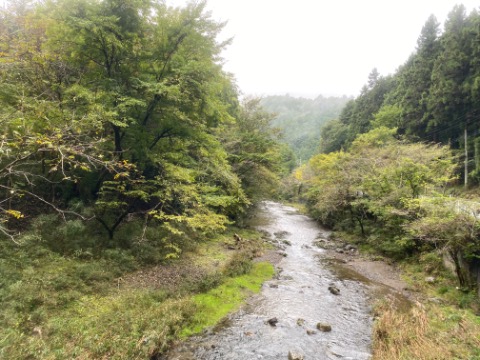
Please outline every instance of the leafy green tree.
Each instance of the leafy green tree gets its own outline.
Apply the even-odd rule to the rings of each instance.
[[[262,107],[260,98],[246,98],[241,106],[236,125],[227,131],[225,135],[225,144],[234,171],[240,178],[248,196],[255,200],[275,194],[279,185],[279,175],[288,173],[288,163],[292,163],[293,155],[289,149],[279,143],[277,136],[270,126],[275,115],[267,111]]]
[[[322,127],[320,138],[319,153],[328,153],[341,150],[343,146],[346,142],[349,130],[347,126],[340,120],[331,120]]]
[[[372,120],[372,128],[382,127],[393,128],[398,128],[402,127],[404,119],[402,115],[402,109],[395,105],[384,105],[374,116],[374,120]]]
[[[408,199],[415,199],[442,191],[452,178],[454,167],[449,149],[440,146],[406,142],[395,138],[396,129],[379,127],[369,132],[358,136],[352,144],[348,152],[334,152],[313,157],[306,167],[300,170],[299,178],[303,180],[307,188],[304,195],[313,214],[326,225],[349,229],[358,228],[371,244],[391,255],[397,256],[407,250],[414,251],[416,246],[415,241],[406,235],[404,225],[413,219],[405,204]]]
[[[127,219],[143,219],[145,226],[153,222],[171,234],[196,236],[221,229],[249,203],[238,179],[232,169],[218,133],[223,124],[235,124],[237,111],[236,92],[229,76],[222,71],[219,55],[226,43],[218,43],[216,38],[223,25],[212,20],[205,11],[205,2],[191,2],[184,8],[171,8],[160,2],[106,0],[99,2],[79,0],[74,2],[38,3],[24,9],[8,8],[2,12],[0,74],[2,80],[0,120],[2,124],[0,163],[0,189],[9,201],[2,206],[2,232],[7,233],[5,220],[13,225],[15,216],[32,218],[36,214],[25,200],[39,202],[68,218],[72,216],[98,221],[110,238],[103,246],[117,246],[114,240],[115,233]],[[71,210],[78,201],[82,204],[75,213]]]
[[[477,287],[477,275],[471,272],[472,267],[477,261],[480,250],[479,234],[480,229],[476,213],[479,205],[471,200],[440,196],[412,199],[407,205],[411,211],[417,215],[416,219],[408,225],[408,230],[412,236],[436,249],[440,250],[444,253],[448,253],[453,261],[460,286],[470,289]]]

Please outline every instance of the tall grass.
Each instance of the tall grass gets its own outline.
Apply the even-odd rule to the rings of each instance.
[[[377,304],[376,312],[379,314],[374,327],[373,360],[480,360],[480,321],[471,312],[435,304],[423,305],[417,301],[408,311],[399,311],[390,301]]]

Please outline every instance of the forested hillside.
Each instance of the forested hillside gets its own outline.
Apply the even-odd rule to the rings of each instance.
[[[224,44],[217,43],[216,36],[222,27],[204,14],[204,2],[181,9],[168,8],[161,3],[112,1],[97,2],[86,1],[37,4],[33,6],[14,5],[1,13],[1,44],[0,73],[2,84],[0,92],[2,133],[0,170],[2,233],[15,241],[15,233],[38,215],[52,214],[65,221],[79,221],[83,224],[93,223],[107,236],[104,246],[119,246],[115,234],[126,220],[141,219],[147,228],[151,224],[172,235],[192,229],[203,234],[222,228],[248,205],[261,184],[251,185],[251,178],[262,179],[272,187],[281,168],[281,151],[268,127],[269,115],[261,110],[257,100],[247,100],[245,106],[238,105],[236,89],[231,80],[222,70],[219,54]],[[51,244],[56,247],[75,249],[99,244]]]
[[[173,294],[146,290],[114,292],[113,280],[134,270],[178,257],[187,248],[206,240],[216,239],[245,212],[249,205],[275,191],[279,177],[289,169],[290,150],[278,142],[270,127],[272,116],[260,107],[259,100],[249,98],[240,104],[233,79],[223,71],[220,52],[228,44],[217,42],[217,36],[223,25],[212,20],[205,10],[205,1],[192,2],[183,8],[169,8],[161,1],[79,0],[75,1],[10,2],[0,12],[0,299],[2,306],[0,321],[0,357],[12,358],[77,358],[146,358],[159,352],[192,320],[194,305],[188,299],[167,300],[189,292],[205,291],[220,284],[225,277],[240,275],[248,271],[248,254],[244,253],[220,274],[203,273],[199,264],[195,281]],[[114,337],[106,335],[113,328],[119,327]],[[94,340],[98,333],[107,336],[103,341]],[[136,343],[143,337],[150,339],[140,346]],[[89,317],[81,316],[84,308],[89,308]]]
[[[283,140],[291,147],[299,162],[303,162],[307,160],[314,154],[318,152],[318,140],[324,124],[330,120],[336,119],[349,99],[346,97],[329,97],[319,96],[315,99],[297,98],[286,95],[284,96],[267,96],[263,98],[261,103],[267,110],[276,114],[276,117],[272,120],[272,125],[280,130]]]
[[[383,77],[374,68],[359,96],[348,102],[338,118],[326,124],[321,133],[320,146],[323,153],[312,158],[306,166],[298,169],[295,177],[307,186],[300,188],[311,212],[323,223],[348,233],[360,235],[359,242],[391,257],[401,259],[423,257],[426,253],[440,268],[443,261],[450,262],[454,268],[460,286],[465,289],[479,289],[480,226],[478,222],[479,204],[476,187],[479,181],[480,161],[480,138],[479,134],[480,114],[479,90],[480,78],[480,15],[476,10],[467,15],[463,6],[456,6],[449,15],[442,32],[436,19],[432,15],[427,21],[418,39],[417,49],[394,75]],[[461,193],[464,183],[472,185],[469,192]]]
[[[322,133],[322,149],[326,152],[338,150],[351,144],[356,136],[379,126],[385,126],[398,129],[397,134],[416,140],[449,144],[455,149],[467,150],[468,159],[476,159],[468,163],[468,175],[471,180],[478,182],[479,162],[479,134],[480,104],[479,100],[480,68],[479,64],[480,48],[480,15],[476,10],[467,15],[464,5],[458,5],[450,13],[442,29],[435,17],[431,16],[426,22],[419,36],[416,50],[395,74],[383,77],[374,69],[360,95],[348,103],[337,120],[330,122]]]

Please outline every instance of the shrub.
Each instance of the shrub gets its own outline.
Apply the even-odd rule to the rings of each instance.
[[[235,253],[225,266],[223,273],[227,276],[233,277],[242,275],[247,273],[251,270],[253,265],[251,255],[248,251],[241,251],[236,253]]]

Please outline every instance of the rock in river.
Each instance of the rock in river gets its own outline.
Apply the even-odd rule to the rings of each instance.
[[[275,316],[274,318],[272,318],[268,320],[267,321],[268,324],[272,326],[276,326],[277,322],[278,324],[278,320]]]
[[[327,323],[325,323],[319,322],[317,325],[317,329],[323,332],[330,332],[332,329],[331,325]]]
[[[290,360],[304,360],[304,356],[301,354],[293,351],[289,351],[288,358]]]
[[[339,295],[340,294],[340,290],[334,285],[330,285],[328,288],[328,289],[331,293],[335,295]]]

